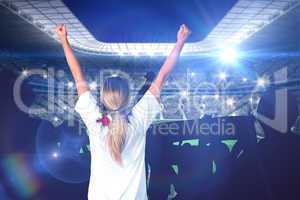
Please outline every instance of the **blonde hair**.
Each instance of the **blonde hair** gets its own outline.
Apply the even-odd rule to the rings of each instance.
[[[108,127],[107,144],[110,152],[113,159],[120,164],[122,164],[121,152],[126,138],[126,134],[128,125],[127,118],[123,113],[124,108],[128,105],[129,99],[129,87],[128,82],[126,79],[119,77],[113,77],[106,79],[103,85],[101,97],[102,102],[112,118],[110,123]]]

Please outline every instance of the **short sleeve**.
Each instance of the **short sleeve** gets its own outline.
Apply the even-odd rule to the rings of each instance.
[[[154,120],[158,113],[162,111],[162,108],[157,98],[148,90],[145,94],[140,100],[133,108],[132,111],[133,119],[136,120],[137,123],[141,125],[145,132]]]
[[[98,106],[95,98],[91,93],[90,91],[87,91],[82,94],[79,97],[77,101],[75,106],[75,110],[80,116],[87,127],[89,129],[91,124],[95,124],[97,119],[102,116],[101,115],[100,110]]]

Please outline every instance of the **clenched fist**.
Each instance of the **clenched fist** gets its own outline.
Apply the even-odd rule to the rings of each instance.
[[[181,25],[179,30],[177,34],[177,42],[185,42],[191,33],[191,32],[187,26],[183,24],[184,25]]]
[[[67,39],[67,33],[66,26],[63,24],[58,25],[55,29],[55,31],[61,41],[63,41]]]

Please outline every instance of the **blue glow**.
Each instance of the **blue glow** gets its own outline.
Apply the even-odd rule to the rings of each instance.
[[[234,48],[226,48],[222,50],[219,54],[219,58],[222,63],[228,64],[232,64],[236,63],[239,57],[239,52]]]

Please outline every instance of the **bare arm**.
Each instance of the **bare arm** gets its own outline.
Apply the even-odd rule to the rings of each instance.
[[[170,54],[166,59],[159,72],[155,80],[149,88],[150,92],[158,98],[160,97],[160,93],[162,89],[164,83],[168,75],[170,74],[177,62],[181,52],[186,40],[190,34],[190,32],[188,28],[184,25],[182,25],[179,30],[177,36],[177,41],[175,46]]]
[[[65,25],[58,25],[56,29],[56,32],[59,37],[60,40],[63,47],[64,52],[70,69],[76,84],[77,90],[77,92],[79,96],[85,92],[89,90],[89,88],[87,84],[84,76],[81,70],[80,64],[79,63],[75,56],[71,47],[69,44],[67,37],[67,33]]]

